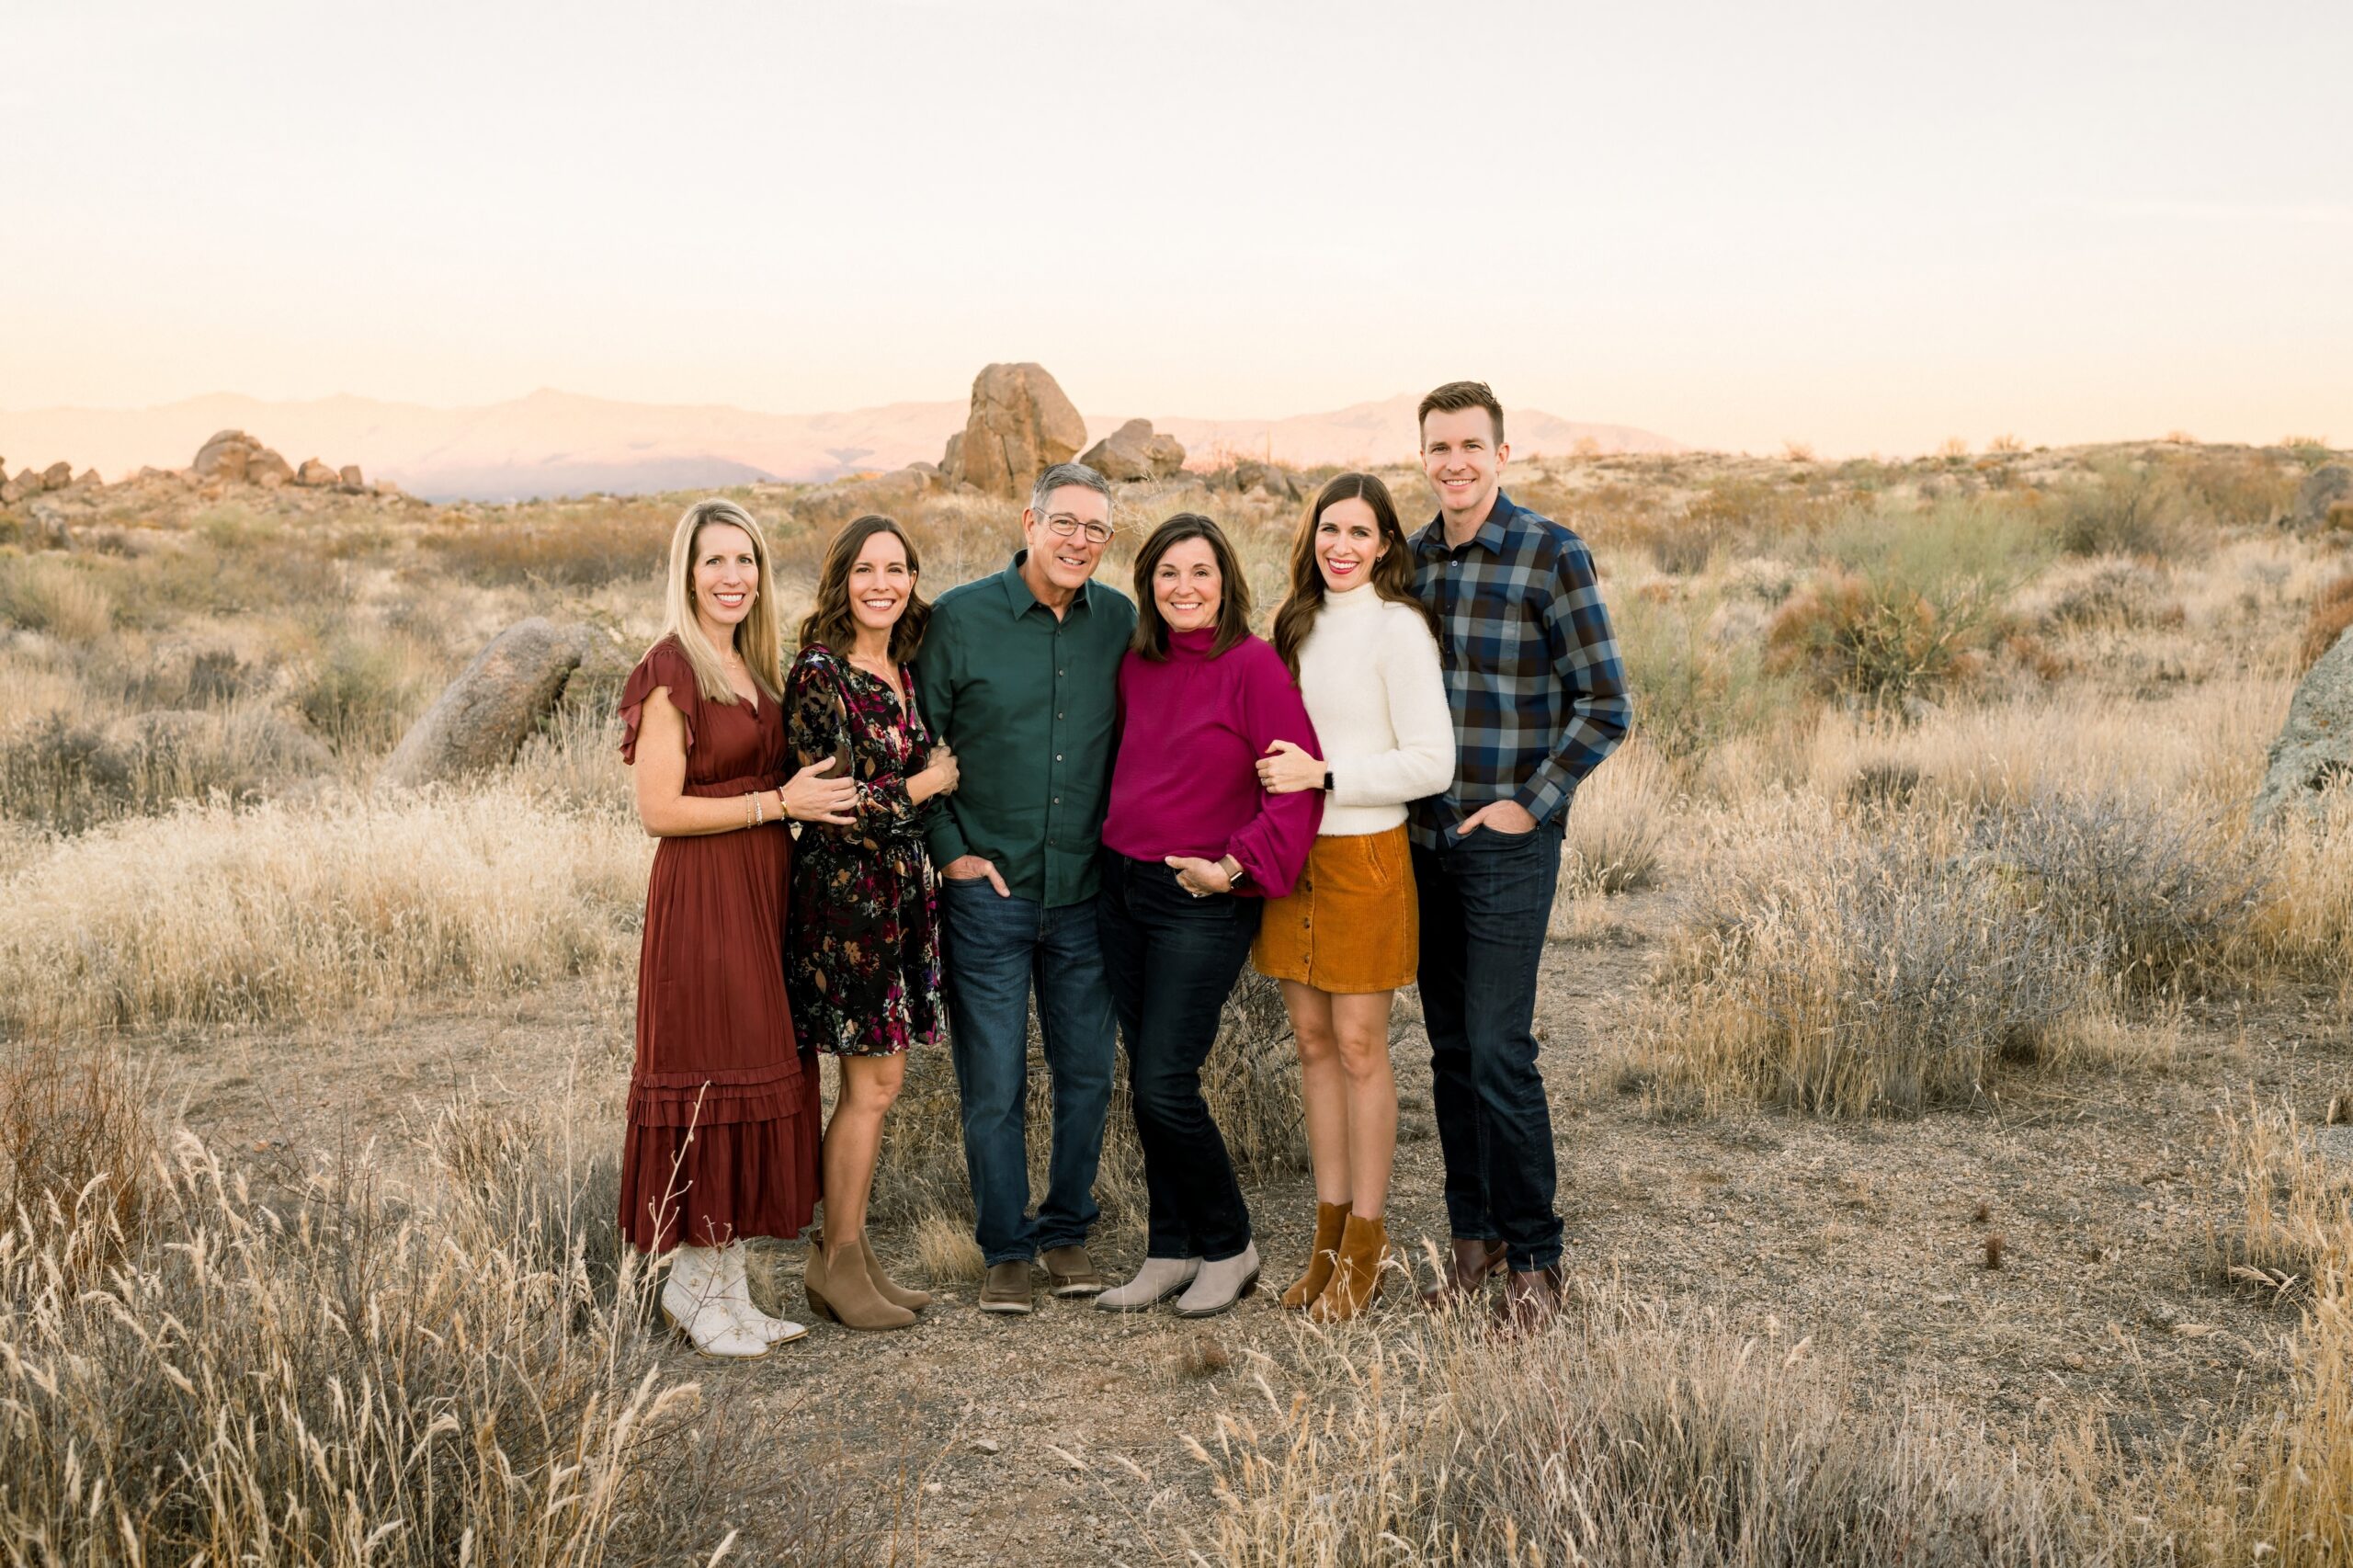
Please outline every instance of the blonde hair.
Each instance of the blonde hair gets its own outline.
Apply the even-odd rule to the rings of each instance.
[[[732,704],[739,700],[724,672],[720,653],[703,631],[693,600],[694,562],[699,533],[708,526],[723,524],[741,528],[751,540],[756,561],[756,588],[749,610],[734,631],[733,642],[756,685],[770,699],[781,700],[780,630],[775,610],[775,594],[770,552],[755,518],[733,502],[714,498],[695,503],[681,517],[673,533],[665,600],[664,637],[676,639],[694,671],[699,694],[706,700]]]

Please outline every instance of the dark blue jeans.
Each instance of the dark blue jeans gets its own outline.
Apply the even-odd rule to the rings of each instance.
[[[1226,1147],[1200,1092],[1200,1070],[1218,1037],[1222,1007],[1245,960],[1263,911],[1262,900],[1221,894],[1195,898],[1177,883],[1174,870],[1159,863],[1136,860],[1106,850],[1097,909],[1105,966],[1129,1057],[1133,1115],[1143,1156],[1149,1208],[1147,1256],[1220,1260],[1240,1255],[1251,1242],[1250,1221]]]
[[[1421,920],[1419,990],[1432,1051],[1433,1104],[1444,1157],[1449,1229],[1456,1238],[1505,1242],[1511,1268],[1526,1270],[1554,1266],[1562,1251],[1562,1224],[1555,1211],[1556,1171],[1549,1104],[1540,1074],[1532,1024],[1539,972],[1558,874],[1564,825],[1557,820],[1521,835],[1478,829],[1451,847],[1412,850]]]
[[[945,994],[951,1025],[951,1054],[960,1089],[965,1157],[976,1210],[975,1235],[987,1265],[1029,1260],[1046,1248],[1085,1244],[1098,1212],[1093,1192],[1109,1102],[1116,1046],[1115,1025],[1098,944],[1094,902],[1051,908],[1019,897],[1000,897],[985,879],[939,882]],[[1034,1219],[1030,1218],[1027,1142],[1028,1022],[1033,989],[1052,1094],[1052,1130],[1046,1194]]]

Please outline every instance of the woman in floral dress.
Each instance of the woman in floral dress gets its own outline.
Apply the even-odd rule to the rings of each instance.
[[[935,745],[915,703],[912,662],[930,610],[916,593],[919,562],[914,544],[892,519],[870,515],[849,523],[830,545],[786,692],[790,748],[799,767],[835,759],[832,776],[849,775],[858,788],[853,824],[806,827],[794,853],[788,992],[800,1040],[840,1061],[839,1096],[822,1144],[824,1225],[808,1259],[804,1283],[812,1310],[854,1329],[905,1328],[930,1297],[890,1282],[866,1238],[864,1221],[884,1116],[902,1086],[907,1049],[937,1041],[940,1015],[938,912],[921,829],[925,802],[957,787],[957,762],[946,745]]]

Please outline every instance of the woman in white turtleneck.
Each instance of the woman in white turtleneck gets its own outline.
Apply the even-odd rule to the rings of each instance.
[[[1324,485],[1302,521],[1292,552],[1290,593],[1276,617],[1272,642],[1298,681],[1324,756],[1279,741],[1257,764],[1261,783],[1271,794],[1318,789],[1327,792],[1318,837],[1292,892],[1266,905],[1252,954],[1256,968],[1280,982],[1301,1057],[1306,1119],[1318,1201],[1313,1249],[1305,1272],[1283,1294],[1282,1304],[1329,1323],[1356,1316],[1377,1290],[1387,1253],[1384,1210],[1395,1143],[1397,1104],[1387,1046],[1393,991],[1415,977],[1419,918],[1405,827],[1405,802],[1444,791],[1453,779],[1456,744],[1434,624],[1414,592],[1413,553],[1386,486],[1375,476],[1348,472]]]

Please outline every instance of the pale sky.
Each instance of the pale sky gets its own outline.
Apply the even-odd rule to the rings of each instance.
[[[962,396],[985,361],[1039,359],[1088,412],[1242,418],[1310,412],[1480,376],[1509,403],[1727,449],[1903,452],[2013,432],[2032,444],[2189,433],[2211,439],[2353,438],[2353,4],[1663,5],[913,3],[621,6],[0,3],[0,408],[142,405],[219,390],[281,399],[346,392],[447,405],[495,402],[544,385],[608,397],[801,412]]]

